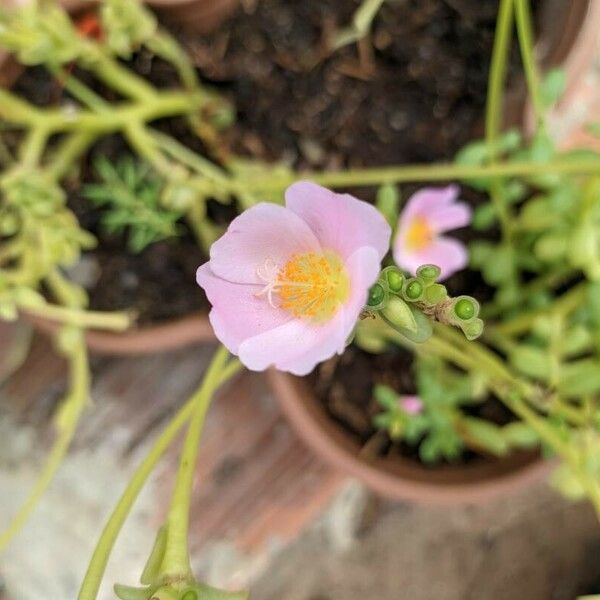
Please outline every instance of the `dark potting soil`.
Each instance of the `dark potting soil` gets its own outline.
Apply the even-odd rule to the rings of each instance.
[[[268,160],[288,160],[298,168],[338,168],[345,166],[393,164],[451,159],[457,150],[473,137],[482,120],[498,0],[399,0],[384,3],[374,21],[371,36],[331,53],[326,49],[336,27],[348,25],[361,0],[262,0],[250,3],[254,12],[239,14],[207,38],[189,37],[184,40],[205,78],[230,96],[238,111],[238,121],[227,136],[232,149]],[[511,61],[512,75],[519,71],[516,44]]]

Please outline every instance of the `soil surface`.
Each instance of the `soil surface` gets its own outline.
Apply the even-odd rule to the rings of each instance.
[[[337,168],[344,166],[393,164],[448,159],[476,133],[485,104],[488,72],[498,5],[497,0],[398,0],[384,3],[374,22],[372,32],[360,45],[352,44],[333,52],[327,50],[335,30],[348,24],[360,0],[262,0],[250,4],[256,8],[251,14],[240,13],[209,38],[187,38],[187,45],[204,77],[230,96],[238,111],[238,121],[228,136],[234,150],[270,160],[286,159],[299,168]],[[519,64],[517,52],[513,52],[510,69],[514,75]]]

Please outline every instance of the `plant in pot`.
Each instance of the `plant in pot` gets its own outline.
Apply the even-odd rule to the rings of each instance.
[[[244,205],[253,201],[253,193],[233,169],[238,162],[219,147],[217,130],[233,116],[228,103],[199,83],[195,70],[174,37],[158,26],[155,17],[137,3],[103,2],[97,10],[77,15],[73,24],[62,9],[51,3],[29,3],[19,9],[6,12],[3,44],[26,68],[14,81],[12,91],[3,90],[2,115],[11,130],[5,136],[6,145],[4,179],[11,194],[18,194],[23,181],[36,188],[31,172],[43,165],[43,175],[37,187],[45,188],[47,205],[67,202],[65,210],[76,218],[82,229],[94,234],[74,241],[73,251],[86,252],[83,261],[75,262],[76,255],[56,259],[73,265],[70,282],[86,288],[89,308],[105,311],[125,310],[136,313],[136,322],[142,327],[121,335],[92,331],[87,338],[94,349],[115,352],[149,352],[212,337],[206,319],[195,317],[207,308],[202,296],[192,289],[164,303],[164,296],[178,279],[190,280],[198,256],[236,212],[233,196]],[[45,278],[42,272],[27,283],[33,287]],[[5,260],[13,260],[17,244],[12,244]],[[49,292],[56,294],[56,285],[43,281]],[[46,315],[45,327],[55,320]],[[5,60],[5,71],[11,68],[10,60]]]
[[[303,376],[323,362],[317,377],[334,379],[350,339],[374,353],[395,344],[392,360],[404,357],[392,376],[404,375],[415,362],[417,387],[400,389],[388,371],[377,388],[369,384],[377,407],[366,453],[408,447],[425,460],[452,459],[465,450],[502,455],[510,448],[540,443],[563,460],[556,481],[569,495],[586,495],[599,511],[597,378],[598,266],[596,221],[600,159],[594,152],[556,153],[544,125],[544,109],[556,97],[561,78],[554,74],[541,86],[532,56],[530,17],[526,0],[503,0],[500,13],[485,140],[466,147],[455,164],[355,169],[313,174],[310,179],[339,186],[381,184],[376,207],[309,182],[288,185],[295,174],[258,171],[218,172],[201,180],[215,193],[236,191],[252,205],[256,193],[286,189],[286,207],[264,201],[245,210],[211,246],[210,260],[201,265],[196,276],[211,305],[211,323],[224,346],[216,354],[199,389],[162,433],[126,487],[102,534],[80,588],[79,600],[95,599],[111,549],[135,499],[156,464],[184,425],[188,425],[171,504],[141,577],[141,587],[117,585],[114,592],[123,600],[184,600],[246,598],[246,594],[216,590],[194,580],[186,540],[195,462],[204,418],[214,391],[244,365],[259,372],[270,367]],[[157,135],[140,134],[139,114],[154,116],[165,104],[147,94],[143,81],[121,78],[121,63],[108,61],[86,37],[77,37],[62,12],[38,13],[35,5],[1,31],[27,61],[33,48],[54,48],[67,63],[73,60],[73,46],[82,50],[86,65],[134,97],[124,106],[43,112],[4,90],[0,97],[6,116],[27,130],[16,166],[3,179],[2,310],[9,319],[21,307],[62,322],[57,339],[71,366],[72,388],[56,419],[60,435],[40,484],[2,542],[6,541],[28,513],[62,458],[89,395],[89,372],[84,334],[90,326],[121,327],[124,315],[88,312],[81,291],[64,277],[61,269],[92,241],[67,209],[56,179],[94,133],[133,122],[133,132],[149,144],[136,146],[167,182],[166,188],[187,200],[198,181],[188,173],[181,181],[172,161],[181,160],[188,169],[207,169],[199,155],[171,144],[155,155]],[[112,204],[110,227],[132,227],[131,243],[142,244],[173,225],[175,204],[162,213],[156,200],[156,181],[134,162],[98,163],[101,181],[87,191],[93,202]],[[490,321],[485,334],[479,305],[456,280],[439,281],[465,265],[465,244],[441,234],[470,221],[470,210],[457,200],[458,187],[425,188],[417,192],[399,214],[395,183],[409,180],[460,180],[488,194],[491,201],[478,203],[473,223],[485,233],[470,243],[474,266],[481,275],[482,313]],[[500,96],[513,10],[539,129],[528,144],[514,133],[500,134]],[[288,410],[324,415],[313,395],[288,395]],[[484,399],[509,410],[509,423],[490,423],[478,409]],[[153,217],[132,221],[132,197],[143,198]],[[87,84],[67,77],[73,94],[98,103]],[[190,107],[187,93],[159,95],[169,107]],[[48,162],[39,159],[56,127],[61,134]],[[348,443],[335,441],[347,465],[359,462]],[[304,384],[285,375],[274,380],[280,392]],[[44,26],[55,18],[67,34],[58,41]],[[20,35],[38,33],[44,45],[19,45]],[[194,90],[192,98],[201,106],[213,96]],[[143,24],[142,13],[136,13],[127,35]],[[189,207],[203,206],[204,196],[198,194]],[[388,256],[392,229],[396,226],[391,261]],[[436,471],[417,468],[424,481]],[[164,159],[178,176],[171,182]],[[105,4],[107,9],[124,6],[114,0]],[[365,482],[376,481],[367,468]],[[121,19],[114,30],[123,34]]]
[[[399,192],[388,184],[379,189],[378,206],[396,229],[393,254],[396,264],[409,272],[394,285],[383,276],[372,291],[373,305],[356,329],[354,349],[321,365],[314,374],[302,380],[274,371],[269,375],[282,406],[299,432],[317,452],[377,491],[392,497],[437,502],[481,500],[524,484],[558,464],[551,480],[570,497],[586,497],[600,510],[600,478],[597,467],[598,365],[596,338],[597,250],[595,229],[597,186],[594,165],[598,155],[587,149],[560,153],[551,141],[545,115],[564,87],[564,75],[553,70],[541,81],[533,57],[531,16],[526,2],[505,1],[500,6],[487,103],[485,140],[471,143],[458,153],[454,166],[437,168],[439,180],[456,178],[483,195],[474,198],[472,223],[465,204],[456,204],[457,191],[450,188],[420,190],[399,210]],[[407,307],[429,313],[428,294],[441,294],[436,282],[415,269],[425,261],[445,267],[446,286],[455,293],[467,292],[479,298],[488,327],[480,340],[469,343],[446,326],[436,325],[429,340],[418,339],[405,330],[401,336],[385,325],[388,306],[407,314]],[[517,131],[500,132],[502,95],[514,17],[537,130],[526,142]],[[386,170],[387,181],[432,180],[435,165],[421,172]],[[368,183],[364,172],[354,173],[351,184]],[[546,456],[561,460],[544,463],[535,450],[540,444]],[[456,235],[442,235],[447,229],[470,226]],[[461,169],[481,168],[480,174],[460,173]],[[474,307],[466,303],[463,316],[469,316]],[[409,331],[416,326],[408,316]],[[469,200],[472,192],[460,191]],[[343,185],[343,173],[335,183]]]

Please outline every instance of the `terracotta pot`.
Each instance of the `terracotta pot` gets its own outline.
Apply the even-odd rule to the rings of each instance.
[[[215,341],[215,336],[206,314],[197,313],[189,316],[161,324],[145,326],[122,333],[117,333],[89,330],[86,336],[89,348],[95,352],[109,354],[147,354],[177,349],[191,344]],[[188,27],[200,32],[205,32],[210,28],[216,27],[238,4],[238,0],[148,0],[147,3],[174,22],[185,20]],[[10,87],[23,69],[10,57],[0,50],[0,86]],[[57,324],[31,315],[25,315],[41,332],[50,333],[57,329]],[[89,3],[84,0],[64,0],[63,5],[71,12],[76,12],[89,7]]]
[[[315,395],[306,380],[275,371],[269,371],[268,378],[283,411],[298,434],[310,448],[325,460],[351,476],[355,477],[372,490],[389,498],[437,504],[476,503],[516,491],[546,476],[554,466],[552,462],[543,460],[537,452],[516,452],[505,458],[491,459],[468,465],[428,468],[414,461],[399,457],[391,459],[367,458],[360,455],[361,448],[344,429],[333,421]],[[567,90],[562,102],[563,109],[570,102],[594,60],[598,44],[597,33],[600,29],[600,0],[577,0],[567,3],[562,0],[547,0],[545,11],[541,16],[541,34],[537,49],[538,58],[544,66],[559,66],[565,70],[567,78]],[[529,107],[523,104],[523,90],[515,90],[507,99],[506,110],[508,114],[507,123],[528,122]]]
[[[203,314],[195,314],[161,324],[146,326],[120,333],[90,330],[85,334],[88,347],[96,353],[114,355],[151,354],[179,349],[197,343],[207,343],[217,341],[207,316]],[[57,331],[59,324],[25,313],[25,317],[41,332],[51,334]]]
[[[272,370],[266,375],[284,413],[297,433],[312,450],[323,459],[347,474],[357,479],[376,493],[391,499],[412,501],[429,504],[479,503],[517,490],[545,477],[553,466],[552,462],[543,460],[537,452],[515,452],[506,458],[490,459],[475,464],[428,468],[414,461],[400,457],[386,459],[380,458],[365,458],[360,455],[361,447],[338,425],[332,420],[314,394],[307,380]]]

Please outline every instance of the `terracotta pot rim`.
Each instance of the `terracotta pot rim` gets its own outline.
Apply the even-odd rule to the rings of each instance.
[[[216,338],[208,317],[204,312],[190,315],[162,323],[147,325],[122,332],[114,332],[95,330],[87,330],[86,339],[89,349],[99,354],[126,355],[134,355],[153,354],[165,351],[179,349],[193,344],[215,342]],[[60,328],[60,324],[41,317],[23,312],[24,317],[29,321],[40,331],[46,334],[53,334]]]
[[[312,450],[327,462],[359,480],[373,491],[389,499],[413,501],[424,504],[442,505],[482,503],[525,487],[549,474],[554,465],[553,461],[544,460],[537,452],[516,452],[505,458],[469,465],[446,466],[435,469],[430,469],[411,460],[400,457],[392,459],[366,459],[359,456],[360,446],[339,426],[326,413],[312,392],[306,380],[270,369],[267,378],[283,411],[297,433]]]

